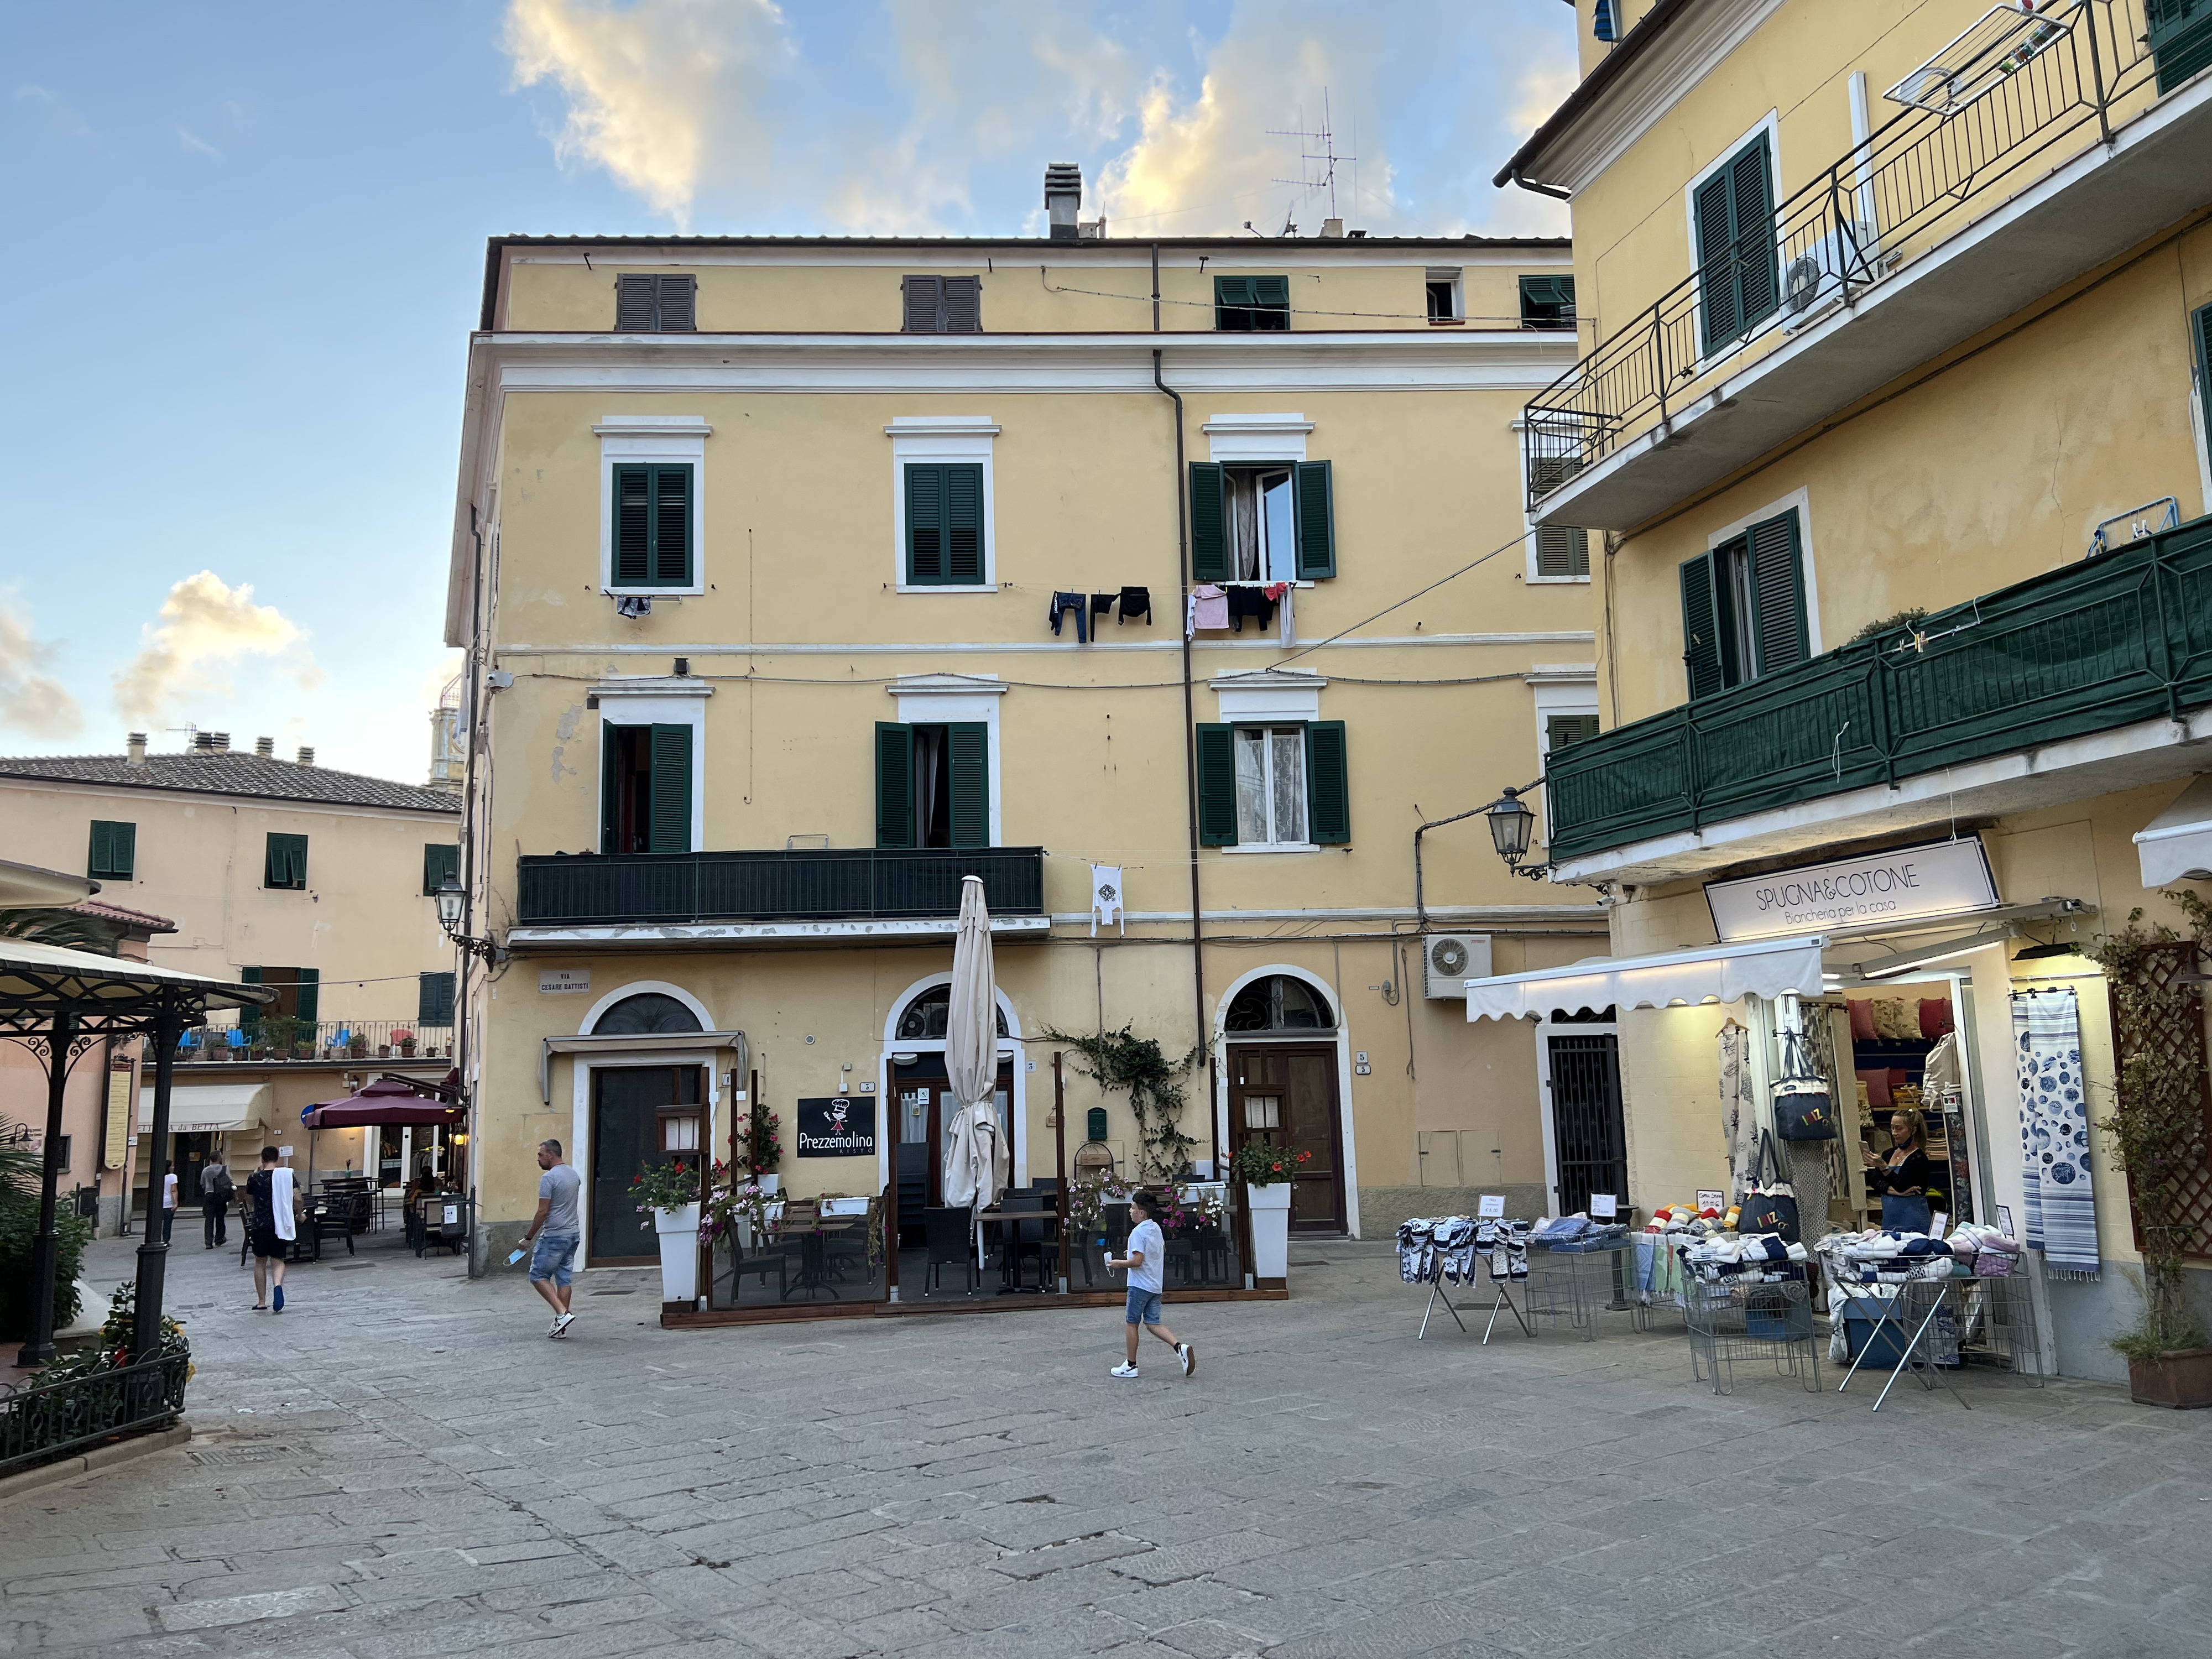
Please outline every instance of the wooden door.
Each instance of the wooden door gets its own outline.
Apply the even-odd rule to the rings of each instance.
[[[1232,1151],[1254,1139],[1309,1154],[1292,1187],[1290,1225],[1293,1233],[1342,1234],[1346,1230],[1346,1206],[1340,1151],[1341,1141],[1334,1046],[1323,1044],[1232,1045],[1230,1053],[1230,1122]]]
[[[649,1165],[669,1161],[661,1121],[671,1107],[698,1111],[701,1076],[699,1066],[595,1067],[592,1075],[593,1103],[586,1199],[591,1209],[586,1266],[646,1265],[659,1262],[659,1249],[651,1212],[639,1212],[629,1183]]]

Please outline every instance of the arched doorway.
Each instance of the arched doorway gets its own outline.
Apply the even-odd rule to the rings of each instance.
[[[1338,1011],[1328,990],[1295,970],[1272,967],[1247,975],[1229,988],[1219,1013],[1227,1110],[1227,1146],[1231,1152],[1253,1141],[1288,1147],[1308,1156],[1292,1186],[1290,1226],[1296,1233],[1339,1235],[1347,1231],[1347,1193],[1351,1175],[1343,1128],[1340,1082],[1342,1037]]]
[[[712,1085],[696,1050],[657,1054],[643,1051],[588,1061],[588,1141],[574,1149],[574,1162],[585,1176],[587,1217],[586,1266],[644,1265],[659,1260],[657,1239],[641,1227],[630,1182],[649,1166],[669,1163],[702,1164],[706,1156],[708,1104]],[[675,987],[646,981],[624,988],[596,1005],[584,1020],[584,1035],[639,1036],[695,1034],[708,1029],[700,1004]]]
[[[889,1121],[884,1139],[894,1164],[901,1236],[913,1243],[920,1240],[925,1209],[943,1202],[943,1133],[959,1107],[951,1096],[944,1055],[951,988],[951,975],[939,973],[915,982],[896,1000],[885,1025],[884,1092]],[[1027,1182],[1027,1138],[1024,1123],[1025,1091],[1019,1025],[1002,989],[997,995],[996,1028],[1000,1044],[994,1103],[1011,1139],[1012,1183],[1021,1185]]]

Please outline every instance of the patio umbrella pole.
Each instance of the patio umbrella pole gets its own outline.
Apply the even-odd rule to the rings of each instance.
[[[1063,1053],[1056,1050],[1053,1056],[1054,1103],[1056,1195],[1057,1200],[1059,1250],[1059,1291],[1063,1297],[1068,1293],[1070,1283],[1069,1200],[1065,1139],[1065,1116]]]
[[[47,1037],[48,1098],[40,1196],[40,1221],[33,1243],[31,1264],[33,1316],[29,1337],[19,1352],[16,1364],[25,1367],[49,1364],[54,1357],[54,1280],[58,1245],[58,1191],[65,1092],[76,1027],[74,1016],[65,1012],[55,1014]]]
[[[131,1356],[134,1362],[151,1361],[161,1353],[162,1304],[167,1247],[158,1224],[159,1205],[167,1167],[167,1141],[169,1131],[175,1057],[185,1021],[176,990],[162,990],[152,1039],[155,1047],[155,1098],[149,1132],[148,1223],[138,1249]]]

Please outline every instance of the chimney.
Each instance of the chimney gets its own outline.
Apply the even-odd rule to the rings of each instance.
[[[210,735],[210,747],[215,750],[227,752],[230,747],[230,734],[227,732],[216,732]]]
[[[191,735],[191,748],[196,752],[209,752],[214,749],[214,734],[209,732],[195,730]]]
[[[304,767],[312,767],[315,763],[315,749],[311,746],[300,746],[296,752],[296,761],[298,765]]]
[[[1082,177],[1079,165],[1068,162],[1053,162],[1045,169],[1044,198],[1049,224],[1049,240],[1072,241],[1079,240],[1078,216],[1082,194]]]
[[[127,733],[126,744],[126,757],[128,764],[134,766],[143,766],[146,763],[147,734],[139,731]]]
[[[272,737],[262,736],[256,739],[255,751],[258,757],[274,757],[274,740]]]

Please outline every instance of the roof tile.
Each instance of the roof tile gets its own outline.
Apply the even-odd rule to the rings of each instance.
[[[125,755],[0,757],[0,777],[188,792],[295,802],[387,808],[459,815],[463,805],[459,795],[383,779],[239,751],[218,750],[147,756],[143,764],[132,764]]]

